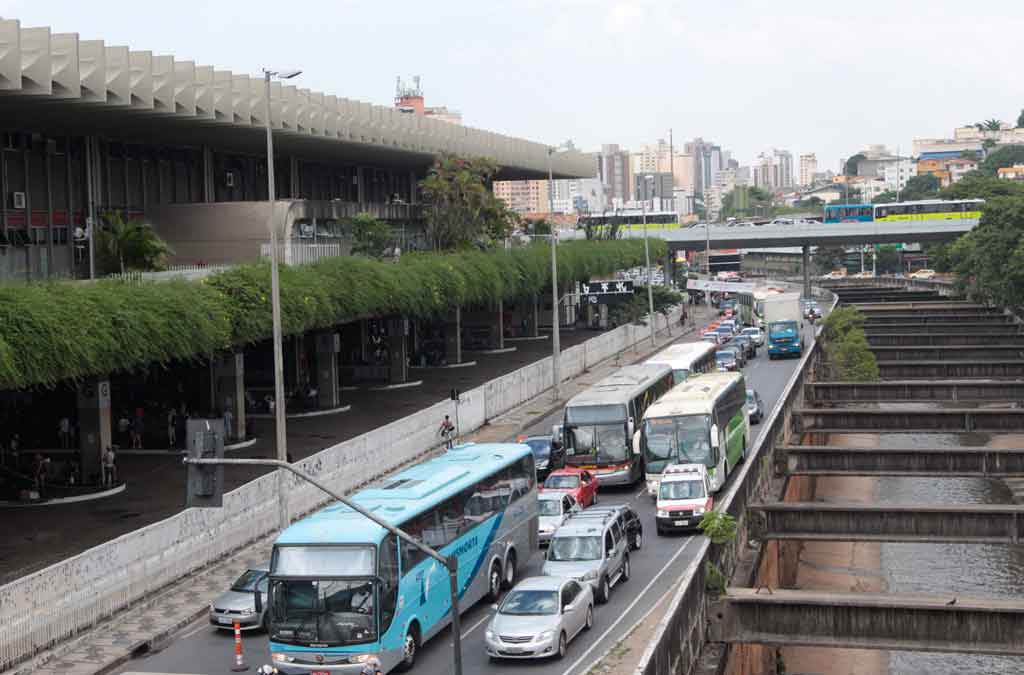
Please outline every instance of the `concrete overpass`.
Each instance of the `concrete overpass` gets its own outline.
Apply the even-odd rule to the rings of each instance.
[[[778,590],[757,592],[751,588],[730,588],[726,596],[711,604],[708,612],[710,641],[914,651],[927,651],[1024,656],[1024,600],[958,598],[952,595],[934,596],[899,594],[836,593],[812,591]]]
[[[956,476],[999,477],[1024,477],[1024,448],[955,447],[899,449],[809,445],[786,445],[777,447],[775,472],[779,475],[815,475],[952,477]]]
[[[861,244],[942,241],[953,239],[970,230],[978,223],[977,219],[928,219],[923,220],[891,222],[829,223],[807,222],[789,225],[777,225],[769,224],[740,227],[723,225],[680,227],[648,226],[648,236],[665,239],[672,249],[704,250],[709,237],[711,249],[734,248],[759,248],[809,246],[831,246]],[[622,237],[643,238],[643,230],[639,228],[624,228]]]

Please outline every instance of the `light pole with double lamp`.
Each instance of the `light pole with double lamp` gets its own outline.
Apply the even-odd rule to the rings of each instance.
[[[557,231],[554,219],[553,196],[553,178],[552,155],[567,150],[565,143],[560,146],[547,148],[548,166],[549,218],[550,216],[552,296],[552,355],[553,399],[557,401],[559,397],[560,371],[560,327],[557,270]]]
[[[644,198],[641,202],[644,238],[645,261],[646,265],[647,291],[649,306],[650,335],[652,347],[656,346],[656,334],[655,319],[653,299],[653,283],[649,252],[647,220],[646,203],[646,198],[653,193],[650,183],[655,177],[649,174],[644,176]]]
[[[283,80],[291,79],[301,74],[301,70],[276,70],[264,69],[264,108],[267,148],[268,203],[268,226],[270,238],[271,264],[271,296],[273,329],[272,334],[274,365],[274,398],[276,453],[277,461],[287,462],[286,411],[286,403],[284,392],[282,328],[279,285],[277,227],[275,220],[275,179],[270,90],[272,78]],[[278,494],[280,529],[285,529],[290,523],[286,487],[287,471],[278,469]]]

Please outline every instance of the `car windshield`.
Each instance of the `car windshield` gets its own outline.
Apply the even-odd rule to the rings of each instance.
[[[561,515],[561,499],[542,499],[538,501],[538,511],[540,516],[557,516]]]
[[[275,580],[271,587],[271,608],[270,639],[275,642],[303,645],[319,645],[336,646],[372,642],[377,639],[374,582],[369,579],[348,579],[305,580],[289,579]]]
[[[625,461],[628,456],[625,422],[611,424],[603,424],[575,426],[568,430],[572,440],[571,448],[574,457],[585,456],[595,456],[596,463],[617,463]]]
[[[548,477],[544,484],[544,488],[559,489],[574,489],[580,486],[580,476],[576,474],[556,474]]]
[[[660,473],[668,463],[694,463],[712,466],[710,440],[710,417],[706,415],[689,415],[685,416],[645,419],[642,432],[647,470],[654,473]]]
[[[716,353],[716,361],[719,363],[724,363],[726,364],[734,362],[736,359],[734,354],[730,351],[726,350],[723,350]]]
[[[570,536],[560,537],[556,536],[550,544],[547,555],[548,561],[584,561],[601,559],[603,555],[600,537],[592,536]]]
[[[519,616],[538,615],[549,615],[558,613],[558,592],[547,590],[512,590],[507,594],[498,611],[502,614]]]
[[[544,459],[550,457],[551,444],[549,439],[528,439],[523,442],[530,447],[536,459]]]
[[[702,481],[698,480],[690,480],[688,481],[681,481],[661,482],[659,492],[659,499],[668,500],[679,500],[704,498],[706,495]]]
[[[756,336],[759,331],[757,328],[746,328],[742,330],[742,335],[749,336]]]
[[[242,592],[254,592],[258,584],[268,572],[263,571],[254,570],[247,570],[231,586],[231,591]]]

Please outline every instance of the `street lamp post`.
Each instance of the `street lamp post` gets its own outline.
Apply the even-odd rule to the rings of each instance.
[[[551,219],[550,225],[552,294],[552,358],[553,398],[556,402],[559,398],[560,372],[560,329],[558,283],[557,274],[557,234],[554,219],[553,196],[553,174],[552,157],[559,149],[550,145],[547,149],[548,161],[548,167],[549,215]]]
[[[649,251],[646,206],[646,199],[641,200],[644,240],[645,260],[646,264],[647,286],[649,309],[650,335],[652,347],[656,347],[656,334],[655,319],[653,299],[653,283]],[[648,183],[653,177],[651,174],[644,177],[645,188],[643,196],[646,198],[649,192]]]
[[[286,428],[286,403],[284,392],[282,331],[278,262],[277,230],[274,216],[276,199],[270,89],[272,78],[291,79],[302,73],[298,70],[275,71],[264,68],[264,81],[265,87],[264,108],[267,148],[268,204],[268,226],[270,238],[271,260],[271,294],[273,327],[274,387],[276,455],[278,461],[288,462]],[[278,482],[279,522],[282,531],[290,524],[286,486],[287,471],[278,469]]]

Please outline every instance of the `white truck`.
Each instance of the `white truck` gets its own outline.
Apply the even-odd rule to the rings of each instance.
[[[764,325],[779,321],[795,321],[799,323],[802,317],[800,302],[800,293],[796,292],[771,294],[762,299]]]

